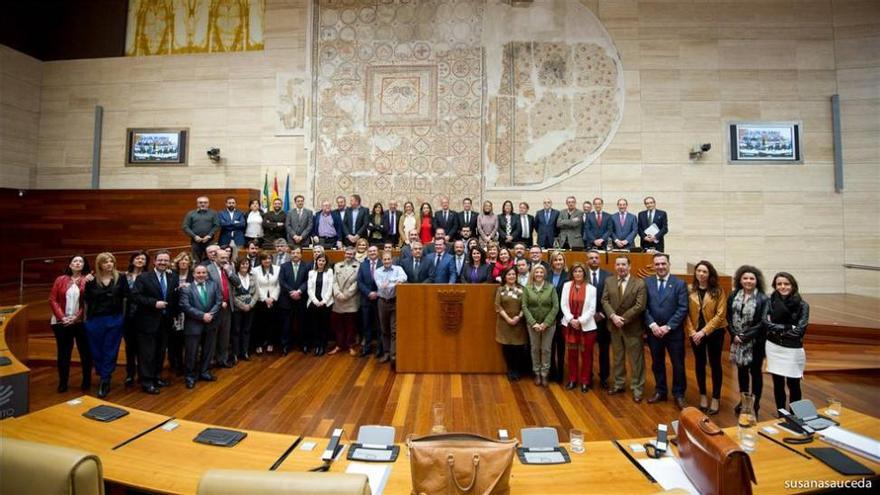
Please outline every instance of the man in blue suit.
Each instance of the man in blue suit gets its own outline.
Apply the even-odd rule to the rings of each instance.
[[[626,199],[622,198],[617,201],[618,212],[612,216],[612,229],[611,233],[612,245],[612,249],[624,249],[628,250],[634,248],[634,242],[637,232],[637,219],[635,215],[627,212],[628,202]]]
[[[612,274],[600,268],[600,252],[594,249],[587,252],[587,264],[588,266],[586,276],[588,282],[596,288],[597,301],[596,310],[594,317],[597,327],[597,341],[599,348],[599,379],[602,390],[609,388],[607,381],[610,375],[610,346],[611,340],[610,333],[607,327],[607,317],[602,306],[601,301],[606,279]]]
[[[245,246],[245,239],[244,234],[246,227],[246,219],[243,213],[236,209],[236,201],[234,197],[226,197],[226,209],[218,212],[218,217],[220,225],[220,232],[219,245],[224,246],[228,245],[232,247],[232,255],[231,259],[237,259],[238,249]]]
[[[205,381],[215,381],[216,379],[210,372],[210,366],[213,359],[217,330],[217,314],[221,311],[222,297],[219,286],[208,278],[208,271],[205,266],[199,265],[194,268],[194,282],[182,290],[180,296],[180,306],[185,316],[184,330],[185,346],[185,380],[187,388],[192,389],[197,379]],[[201,360],[197,363],[197,356],[200,343],[202,350]]]
[[[434,252],[426,256],[425,260],[429,265],[433,271],[433,278],[432,283],[450,284],[456,282],[456,271],[452,256],[446,253],[446,245],[444,241],[440,239],[435,239],[434,244]]]
[[[331,209],[330,202],[326,200],[322,202],[320,210],[314,214],[311,233],[313,244],[322,246],[326,249],[342,248],[343,229],[343,225],[338,211]]]
[[[281,335],[282,355],[286,355],[289,351],[292,344],[294,334],[300,337],[302,341],[302,352],[306,354],[309,350],[303,335],[303,329],[306,312],[308,273],[311,267],[308,263],[302,260],[302,250],[296,246],[290,253],[291,259],[281,265],[279,275],[280,292],[278,298],[278,309],[281,314]]]
[[[367,258],[360,264],[357,274],[357,284],[361,297],[361,306],[360,310],[362,321],[361,327],[363,344],[361,352],[361,357],[368,356],[371,340],[378,336],[378,288],[375,281],[375,272],[383,266],[378,256],[378,246],[370,246],[367,251]],[[376,357],[379,358],[383,353],[381,338],[378,338]]]
[[[640,247],[644,250],[653,249],[659,252],[664,252],[664,240],[668,230],[668,223],[666,211],[656,209],[656,201],[651,195],[644,199],[646,210],[638,213],[638,233],[640,240]],[[651,235],[644,233],[653,224],[660,230],[655,234]]]
[[[552,248],[558,233],[557,222],[560,212],[552,208],[552,200],[548,198],[543,200],[543,209],[536,212],[534,219],[537,233],[538,244],[541,248],[548,249]]]
[[[684,324],[688,311],[688,292],[685,282],[669,274],[669,258],[667,254],[657,253],[653,258],[656,276],[645,280],[648,295],[645,316],[645,323],[648,328],[647,338],[652,358],[652,369],[655,380],[655,393],[647,402],[652,403],[668,400],[665,358],[668,351],[673,369],[673,379],[672,394],[679,410],[687,406],[684,398],[686,386],[684,338]]]
[[[593,199],[593,211],[587,215],[587,219],[584,225],[584,236],[585,247],[588,249],[605,250],[609,249],[612,225],[612,215],[603,212],[604,202],[601,198],[597,197]]]

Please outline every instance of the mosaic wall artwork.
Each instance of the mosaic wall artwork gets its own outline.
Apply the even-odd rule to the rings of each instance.
[[[540,185],[565,176],[577,166],[589,164],[601,151],[600,147],[610,139],[615,124],[620,120],[622,112],[618,95],[622,90],[618,62],[601,47],[592,43],[534,42],[507,42],[503,51],[501,82],[498,94],[489,97],[488,128],[488,164],[493,180],[488,185],[493,187]]]
[[[407,198],[415,202],[436,201],[444,195],[457,202],[464,197],[481,198],[485,189],[541,189],[557,183],[591,163],[610,141],[622,116],[623,84],[620,59],[604,28],[592,12],[577,0],[539,0],[513,3],[500,0],[315,0],[312,55],[314,145],[311,170],[316,202],[343,194],[360,193],[368,202]]]
[[[401,199],[436,202],[445,194],[456,202],[466,196],[481,197],[483,77],[481,41],[482,2],[465,0],[318,0],[314,18],[315,40],[313,48],[315,149],[313,174],[316,203],[343,194],[360,193],[368,202]]]
[[[126,38],[126,55],[130,56],[263,50],[263,17],[265,9],[265,0],[129,0],[129,8]]]
[[[276,74],[276,125],[275,136],[282,136],[304,135],[305,131],[306,106],[308,91],[306,75],[295,73],[282,72]]]

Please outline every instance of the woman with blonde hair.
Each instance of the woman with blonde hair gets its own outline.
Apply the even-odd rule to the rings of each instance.
[[[404,211],[399,220],[397,232],[399,237],[398,244],[401,247],[409,244],[408,232],[417,229],[418,221],[414,208],[414,204],[410,201],[406,201],[404,204]]]
[[[122,338],[125,299],[129,293],[129,285],[116,269],[116,258],[110,252],[104,252],[97,255],[95,264],[96,270],[94,276],[85,284],[86,319],[85,324],[95,368],[100,380],[97,396],[102,399],[109,393],[112,374],[115,369],[117,356]]]
[[[369,243],[366,238],[361,238],[356,242],[355,247],[356,251],[355,255],[355,259],[360,263],[366,259],[367,255],[367,251],[369,247]]]
[[[550,359],[551,347],[556,328],[556,317],[559,310],[559,299],[556,291],[546,279],[546,270],[543,265],[535,265],[532,269],[530,281],[523,290],[522,310],[524,314],[531,344],[531,354],[533,370],[535,374],[535,384],[544,387],[548,386],[548,376],[550,368]]]
[[[181,309],[180,311],[174,318],[172,325],[172,331],[169,336],[168,343],[168,358],[170,366],[178,376],[184,375],[184,335],[183,331],[185,316]],[[181,251],[173,259],[171,268],[172,272],[178,275],[178,289],[182,290],[190,285],[194,281],[192,259],[190,253],[186,251]]]

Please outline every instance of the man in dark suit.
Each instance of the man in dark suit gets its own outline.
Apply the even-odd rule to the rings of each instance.
[[[246,257],[249,263],[250,269],[252,271],[258,266],[260,265],[260,261],[259,257],[260,253],[260,243],[255,239],[248,242],[247,248],[247,252]]]
[[[586,222],[588,217],[592,211],[592,204],[589,200],[582,202],[582,219],[585,224]]]
[[[587,270],[586,277],[588,282],[596,288],[596,311],[594,317],[597,327],[597,341],[599,349],[599,376],[600,386],[604,389],[608,388],[607,382],[610,371],[610,335],[607,325],[607,319],[602,306],[601,301],[606,279],[612,274],[600,268],[600,253],[596,250],[592,250],[587,253]]]
[[[331,209],[330,201],[323,201],[320,210],[314,214],[311,233],[313,244],[322,246],[327,249],[341,248],[342,244],[343,230],[342,222],[337,211]]]
[[[209,279],[207,268],[203,266],[196,266],[194,270],[194,282],[182,291],[180,299],[180,305],[185,317],[184,329],[185,349],[185,380],[187,388],[192,389],[197,379],[205,381],[213,381],[217,379],[209,372],[214,353],[216,334],[216,316],[220,310],[222,299],[219,286]],[[201,360],[197,359],[200,342],[202,347]]]
[[[367,258],[360,264],[357,274],[357,284],[361,297],[361,305],[360,312],[362,320],[361,329],[362,333],[361,338],[363,342],[361,356],[367,356],[370,351],[370,343],[374,337],[379,337],[378,332],[378,288],[375,282],[375,273],[382,265],[378,257],[379,252],[377,246],[370,246],[367,251]],[[382,356],[383,351],[380,337],[377,344],[376,357]]]
[[[557,223],[560,212],[552,208],[552,199],[546,198],[543,202],[543,209],[537,212],[535,216],[535,228],[537,232],[538,244],[541,248],[548,249],[552,248],[559,232],[557,227]]]
[[[472,236],[477,232],[477,227],[478,213],[472,210],[472,200],[469,198],[464,198],[462,202],[462,211],[458,213],[458,229],[459,227],[458,235],[461,239],[461,229],[464,227],[468,227],[469,231]]]
[[[244,233],[246,228],[246,219],[244,214],[240,211],[236,209],[236,202],[235,198],[230,196],[226,198],[226,209],[218,212],[220,231],[219,244],[222,246],[232,246],[232,259],[237,259],[238,252],[240,248],[244,247],[245,243]]]
[[[221,290],[222,301],[220,311],[217,316],[216,326],[217,332],[217,346],[215,355],[218,365],[229,368],[234,364],[229,360],[228,352],[231,327],[231,316],[234,309],[234,289],[241,285],[240,279],[235,271],[233,264],[229,261],[228,254],[224,249],[217,252],[215,262],[207,265],[209,277]]]
[[[529,259],[530,269],[533,269],[535,265],[540,265],[544,267],[546,275],[548,273],[548,278],[551,271],[551,266],[548,262],[543,260],[543,253],[540,247],[534,246],[529,249]]]
[[[412,256],[412,249],[411,247],[414,242],[419,242],[419,234],[417,230],[413,228],[408,234],[408,243],[401,248],[399,252],[398,261],[401,262],[406,259]],[[423,248],[423,254],[425,254],[424,251],[424,245]]]
[[[425,260],[430,265],[433,272],[432,283],[447,284],[456,283],[455,268],[452,257],[446,252],[446,243],[441,239],[434,239],[434,252],[426,256]]]
[[[588,249],[605,250],[610,249],[610,243],[612,224],[612,215],[603,212],[604,202],[602,198],[596,197],[593,201],[593,212],[587,216],[587,221],[584,226],[584,237],[585,245]]]
[[[529,205],[525,202],[520,202],[518,206],[519,215],[518,216],[519,229],[517,238],[515,238],[515,242],[520,242],[525,244],[526,246],[530,246],[534,244],[533,238],[534,236],[536,223],[535,221],[535,217],[529,214]]]
[[[460,278],[462,270],[467,261],[467,257],[465,254],[465,244],[463,240],[456,240],[453,244],[453,252],[451,253],[452,261],[452,267],[454,279],[457,282]]]
[[[293,339],[293,334],[301,338],[303,334],[302,330],[306,314],[308,272],[310,268],[308,264],[302,260],[302,252],[300,248],[294,248],[291,252],[291,260],[281,265],[279,276],[280,289],[278,303],[278,308],[281,313],[281,352],[283,356],[289,352]],[[302,348],[303,353],[307,353],[309,350],[307,345],[303,339]]]
[[[611,245],[612,249],[624,249],[628,250],[635,247],[634,242],[638,229],[636,216],[627,212],[628,202],[626,199],[622,198],[617,201],[618,212],[612,216]]]
[[[167,344],[178,302],[178,276],[169,270],[170,262],[170,254],[166,251],[160,251],[156,256],[153,270],[141,273],[135,281],[133,289],[133,297],[137,305],[136,326],[137,331],[139,374],[143,391],[150,394],[159,394],[159,388],[168,384],[160,376],[164,361]],[[105,386],[109,391],[109,382]]]
[[[297,195],[294,200],[296,207],[290,210],[287,214],[285,223],[286,239],[290,245],[302,247],[307,247],[311,242],[311,233],[313,229],[313,211],[304,207],[304,197],[301,195]]]
[[[449,199],[445,197],[441,199],[441,208],[434,215],[434,224],[435,228],[442,228],[445,232],[445,241],[448,243],[455,239],[459,231],[459,220],[458,215],[456,212],[449,209]]]
[[[625,356],[629,362],[631,373],[631,386],[634,402],[640,403],[643,397],[645,380],[644,344],[643,346],[644,331],[642,315],[646,306],[647,292],[644,280],[630,274],[631,264],[626,256],[618,256],[615,262],[616,276],[606,280],[602,298],[602,308],[608,319],[613,353],[613,383],[608,390],[610,396],[624,391],[626,377]]]
[[[334,211],[338,214],[340,221],[344,223],[346,216],[347,207],[346,206],[346,198],[343,196],[337,196],[335,200],[337,208]],[[339,238],[342,239],[343,235]]]
[[[407,282],[412,283],[433,283],[433,266],[426,262],[422,252],[423,250],[421,242],[416,242],[411,244],[412,252],[412,256],[398,263],[403,269],[407,277]]]
[[[668,218],[666,212],[662,210],[656,209],[656,201],[651,195],[644,199],[646,210],[638,213],[638,233],[640,240],[640,247],[644,250],[652,249],[659,252],[664,252],[664,240],[668,230]],[[657,233],[652,235],[645,232],[651,225],[655,225],[659,230]]]
[[[343,222],[343,232],[344,236],[343,241],[343,245],[355,245],[359,239],[366,236],[369,218],[369,210],[365,207],[361,206],[361,197],[357,194],[353,194],[350,199],[350,207],[345,210],[345,218]]]
[[[401,216],[400,211],[398,211],[398,202],[395,200],[389,200],[387,210],[383,212],[382,224],[384,231],[385,239],[393,244],[393,246],[398,246],[400,242],[399,224]]]
[[[686,387],[684,338],[684,324],[688,311],[688,292],[685,282],[669,274],[669,256],[662,253],[656,253],[653,258],[656,276],[646,279],[648,297],[644,319],[648,328],[647,339],[652,358],[652,369],[655,380],[655,393],[647,402],[667,401],[666,358],[668,351],[673,369],[673,379],[672,394],[679,409],[686,407],[684,395]]]

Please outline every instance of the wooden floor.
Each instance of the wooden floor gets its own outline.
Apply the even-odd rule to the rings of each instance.
[[[634,404],[628,394],[609,396],[603,391],[567,391],[555,384],[547,389],[537,388],[529,381],[510,383],[501,375],[431,375],[395,374],[372,358],[356,358],[346,355],[315,357],[294,353],[286,357],[262,357],[227,370],[217,370],[218,382],[200,382],[194,390],[187,390],[179,378],[158,396],[145,395],[136,388],[125,389],[117,380],[108,399],[121,404],[175,417],[227,426],[293,434],[328,436],[335,427],[343,427],[351,433],[364,424],[389,424],[397,427],[399,441],[409,433],[426,433],[430,430],[432,405],[438,402],[446,405],[447,427],[452,431],[469,431],[493,436],[499,427],[518,432],[521,427],[539,425],[556,427],[564,440],[570,428],[583,429],[588,440],[595,440],[652,435],[657,422],[668,422],[678,414],[672,403]],[[855,372],[824,372],[808,374],[803,383],[804,395],[822,408],[831,395],[841,399],[844,407],[880,417],[880,370],[866,370]],[[81,395],[77,388],[63,394],[56,393],[56,370],[48,365],[34,368],[31,380],[31,406],[34,411]],[[733,368],[725,367],[722,412],[713,418],[723,427],[735,425],[732,407],[739,398]],[[773,410],[773,386],[766,374],[760,419],[767,419]],[[692,360],[688,355],[688,401],[693,404],[698,400]],[[73,370],[70,385],[78,384],[79,370]],[[653,392],[653,381],[649,371],[647,393]]]
[[[109,399],[115,402],[163,414],[227,426],[296,434],[327,436],[333,428],[341,426],[351,431],[364,424],[390,424],[397,427],[400,441],[407,433],[425,433],[430,429],[432,404],[445,403],[448,428],[493,435],[498,427],[516,431],[525,426],[543,425],[556,427],[565,440],[571,427],[582,429],[589,440],[652,435],[657,422],[667,422],[678,414],[672,403],[634,405],[629,395],[608,396],[605,392],[593,390],[587,394],[567,391],[557,385],[542,390],[526,380],[511,384],[501,375],[434,375],[394,374],[387,366],[377,365],[375,359],[353,358],[347,355],[316,357],[294,353],[286,357],[261,357],[228,370],[219,370],[217,383],[199,383],[195,390],[187,390],[179,378],[159,396],[147,396],[135,388],[124,389],[117,379]],[[804,395],[821,407],[831,395],[840,398],[845,406],[880,417],[880,339],[874,339],[871,346],[830,339],[826,341],[808,342],[808,372],[803,383]],[[49,318],[44,288],[27,290],[24,299],[35,302],[28,316],[34,327],[30,341],[32,410],[40,409],[78,395],[79,369],[72,370],[71,391],[62,395],[55,392],[54,343],[50,334],[39,330]],[[845,295],[810,295],[806,296],[812,307],[810,336],[814,325],[829,336],[842,335],[862,340],[880,328],[880,306],[876,299]],[[724,427],[735,424],[732,408],[739,398],[734,368],[725,362],[722,412],[714,419]],[[761,414],[766,420],[774,409],[772,380],[766,373]],[[686,363],[688,374],[687,400],[694,405],[699,400],[689,348]],[[0,290],[0,304],[18,301],[17,289]],[[653,392],[653,379],[648,366],[646,396]]]

